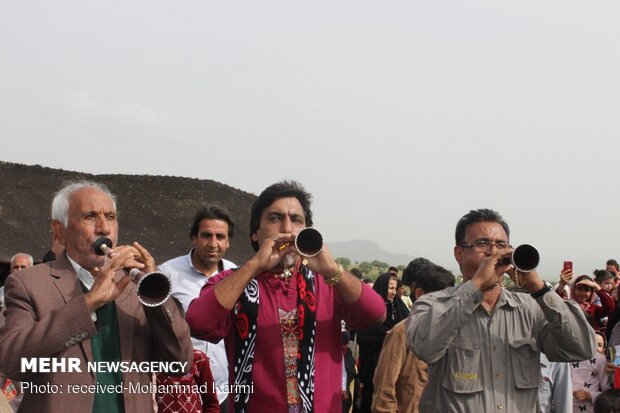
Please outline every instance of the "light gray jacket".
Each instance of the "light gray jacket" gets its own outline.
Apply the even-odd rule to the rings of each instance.
[[[540,351],[544,352],[550,361],[577,361],[591,358],[596,350],[594,332],[587,322],[581,309],[573,303],[564,301],[553,290],[535,300],[530,295],[503,290],[493,311],[489,313],[482,305],[483,293],[469,281],[460,286],[425,295],[415,303],[407,335],[408,345],[417,356],[429,364],[429,381],[420,401],[420,412],[487,412],[498,411],[511,413],[536,411],[539,386],[541,382]]]

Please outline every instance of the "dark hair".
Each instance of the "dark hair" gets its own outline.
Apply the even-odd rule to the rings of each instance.
[[[372,279],[369,277],[365,277],[362,279],[363,283],[368,284],[372,283],[374,284]]]
[[[342,342],[343,345],[347,345],[351,340],[350,339],[351,336],[349,331],[345,329],[346,330],[341,330],[341,334]]]
[[[578,276],[574,279],[573,286],[577,287],[576,286],[577,284],[583,280],[586,279],[590,281],[594,281],[592,277],[586,274],[582,274]],[[588,286],[588,288],[592,288],[590,287]]]
[[[361,280],[362,278],[363,280],[363,273],[357,268],[352,268],[349,272],[355,276],[357,278]]]
[[[465,242],[466,230],[470,225],[481,222],[492,222],[500,224],[506,233],[508,239],[510,235],[509,226],[498,212],[488,209],[478,209],[476,210],[470,210],[470,212],[462,217],[457,224],[455,234],[455,239],[456,245],[461,245]]]
[[[611,273],[606,270],[594,270],[593,274],[595,277],[595,281],[599,284],[609,279],[614,279],[614,277]]]
[[[613,266],[617,268],[619,267],[618,262],[614,259],[609,259],[608,261],[607,259],[606,265],[609,266],[609,265]]]
[[[265,189],[258,197],[255,201],[251,209],[250,224],[250,237],[257,232],[260,226],[260,222],[263,211],[279,199],[293,197],[297,199],[301,205],[305,215],[305,222],[308,227],[312,226],[312,213],[310,208],[311,202],[311,194],[305,191],[302,185],[292,179],[291,181],[282,181],[274,184]],[[252,246],[255,251],[259,250],[258,242],[251,240]]]
[[[228,211],[221,207],[213,205],[207,205],[209,206],[202,207],[196,214],[190,230],[190,239],[197,237],[201,221],[205,219],[210,220],[218,220],[225,221],[228,225],[228,237],[232,239],[234,232],[234,223]]]
[[[435,265],[427,259],[422,257],[418,257],[410,262],[407,266],[403,271],[402,280],[405,285],[410,286],[416,281],[417,276],[423,268],[430,265]]]
[[[583,313],[589,325],[594,329],[595,327],[595,320],[591,313],[590,313],[587,311],[582,309],[582,313]]]
[[[416,288],[421,288],[426,293],[442,290],[455,285],[455,279],[454,275],[444,268],[434,264],[432,264],[425,267],[425,270],[419,273],[416,278]]]
[[[389,272],[395,271],[393,272],[398,273],[398,268],[394,266],[390,266],[388,269],[388,273]]]
[[[595,335],[597,335],[603,338],[603,346],[605,352],[607,349],[607,342],[606,337],[604,333],[600,331],[595,331]]]
[[[595,403],[594,404],[594,413],[620,413],[620,389],[611,388],[606,390],[599,394]]]
[[[56,260],[56,254],[51,250],[49,250],[44,256],[42,260],[43,263]]]

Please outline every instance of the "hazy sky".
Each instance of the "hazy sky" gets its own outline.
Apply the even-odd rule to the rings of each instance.
[[[2,160],[94,173],[123,173],[182,176],[215,180],[256,194],[276,180],[295,177],[314,195],[315,223],[328,240],[368,239],[393,252],[424,256],[456,270],[452,251],[455,222],[470,209],[487,207],[499,210],[512,227],[512,244],[533,243],[542,252],[541,274],[555,280],[564,259],[573,259],[576,273],[589,273],[612,257],[620,259],[618,178],[620,169],[620,3],[616,0],[590,1],[463,1],[150,1],[6,1],[0,5],[0,128]]]

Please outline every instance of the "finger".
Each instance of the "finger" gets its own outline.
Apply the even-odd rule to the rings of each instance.
[[[136,261],[133,257],[128,260],[125,263],[123,268],[126,269],[136,268],[140,269],[144,269],[146,266],[143,262],[137,261]]]
[[[297,251],[295,247],[292,243],[288,242],[283,242],[285,243],[275,243],[274,248],[277,254],[279,255],[283,255],[292,252],[297,252]]]
[[[95,284],[101,284],[105,282],[114,281],[115,273],[123,268],[123,262],[129,257],[125,257],[118,255],[113,258],[107,263],[102,268],[96,269],[96,274],[94,274],[95,278]]]
[[[272,238],[273,243],[271,247],[278,251],[282,251],[286,250],[288,252],[292,251],[294,247],[294,234],[278,234]]]
[[[294,243],[295,237],[296,236],[292,233],[279,233],[273,238],[276,244],[280,245],[288,243],[290,243],[290,244]]]
[[[329,249],[326,244],[323,244],[321,249],[318,255],[316,256],[324,258],[330,261],[332,261],[332,255]]]
[[[296,248],[291,244],[286,244],[276,249],[277,254],[280,258],[291,253],[298,254],[298,252]]]
[[[147,261],[153,261],[154,263],[154,260],[152,256],[148,251],[147,249],[142,246],[138,242],[134,242],[132,245],[137,249],[142,257]]]
[[[501,249],[496,252],[496,256],[497,255],[502,258],[509,257],[510,257],[514,250],[515,249],[509,248],[504,248],[506,249]]]
[[[506,272],[511,268],[510,257],[512,253],[513,249],[509,248],[498,250],[490,257],[490,260],[493,264],[500,275]]]
[[[131,281],[130,277],[129,276],[125,276],[122,278],[116,283],[117,287],[121,293],[124,290]]]
[[[131,260],[133,262],[134,253],[128,250],[124,251],[120,252],[112,258],[108,264],[107,263],[107,268],[114,271],[127,267],[126,263]]]
[[[134,257],[137,258],[141,256],[139,250],[133,246],[125,245],[121,246],[119,246],[113,249],[113,253],[116,255],[121,254],[123,254],[127,252],[131,252]]]
[[[266,239],[260,244],[259,251],[270,250],[272,250],[275,244],[275,240],[270,238],[269,238],[267,239]]]
[[[495,251],[489,258],[489,260],[493,261],[495,263],[503,259],[508,258],[511,256],[513,249],[509,248],[505,248],[507,249],[500,249]]]

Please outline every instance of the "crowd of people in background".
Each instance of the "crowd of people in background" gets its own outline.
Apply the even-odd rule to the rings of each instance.
[[[442,412],[446,411],[565,412],[620,413],[620,268],[613,258],[590,274],[573,274],[572,265],[565,264],[552,287],[535,272],[520,273],[505,259],[510,255],[509,226],[497,212],[485,209],[470,211],[457,222],[454,253],[464,281],[459,286],[451,271],[420,256],[401,271],[392,266],[373,280],[356,268],[343,268],[331,255],[327,246],[315,256],[299,256],[294,236],[313,222],[309,194],[298,183],[285,181],[266,188],[252,207],[250,241],[257,254],[241,266],[224,259],[235,230],[234,220],[225,209],[211,204],[199,210],[188,227],[192,250],[157,267],[171,279],[171,301],[166,304],[166,314],[141,307],[136,301],[114,310],[127,285],[122,270],[127,267],[155,270],[154,260],[140,244],[117,247],[116,199],[102,184],[81,181],[62,188],[53,201],[53,248],[38,266],[27,252],[13,255],[7,289],[0,289],[2,335],[0,345],[0,412],[37,410],[41,411],[210,412]],[[163,358],[191,360],[183,375],[159,374],[135,379],[160,384],[205,385],[214,391],[199,393],[154,392],[151,399],[142,397],[140,406],[119,394],[84,397],[77,401],[21,393],[18,380],[38,380],[42,377],[19,374],[15,362],[20,356],[72,356],[74,346],[82,346],[86,355],[97,360],[124,360],[120,350],[127,334],[141,336],[149,351],[133,353],[146,360]],[[115,247],[107,258],[96,257],[89,246],[101,235],[113,238]],[[57,346],[46,349],[28,344],[32,335],[44,344],[61,322],[67,331]],[[124,331],[127,324],[117,312],[123,310],[145,323],[153,323],[151,330]],[[117,383],[121,377],[83,377],[79,380]],[[57,295],[53,286],[64,275],[66,290]],[[93,302],[94,294],[107,288],[114,293],[101,295]],[[502,285],[504,273],[510,274],[512,285]],[[52,375],[44,379],[61,383],[62,379]],[[167,348],[153,338],[157,335],[167,342]],[[242,387],[254,383],[249,393]],[[191,330],[192,353],[188,351]],[[100,286],[105,275],[108,285]]]
[[[561,270],[553,290],[565,300],[570,300],[578,305],[595,334],[597,352],[585,360],[574,362],[550,362],[545,354],[541,352],[540,366],[542,379],[538,387],[538,412],[620,412],[620,356],[620,273],[617,260],[611,259],[606,262],[605,269],[594,270],[591,276],[587,274],[574,275],[571,267]],[[346,335],[353,339],[346,345],[359,348],[359,356],[354,378],[349,378],[351,385],[346,391],[345,400],[350,392],[355,394],[351,412],[425,412],[418,407],[421,395],[428,381],[428,366],[407,347],[405,329],[411,319],[405,314],[395,324],[389,325],[387,320],[382,327],[357,334]],[[455,286],[455,276],[424,258],[416,258],[403,270],[402,278],[397,278],[396,267],[390,267],[390,271],[378,277],[373,286],[378,292],[385,290],[385,280],[397,280],[398,285],[408,286],[409,292],[399,294],[381,294],[388,308],[410,308],[405,303],[408,298],[414,303],[425,294]],[[526,292],[512,284],[505,288],[515,291]]]

